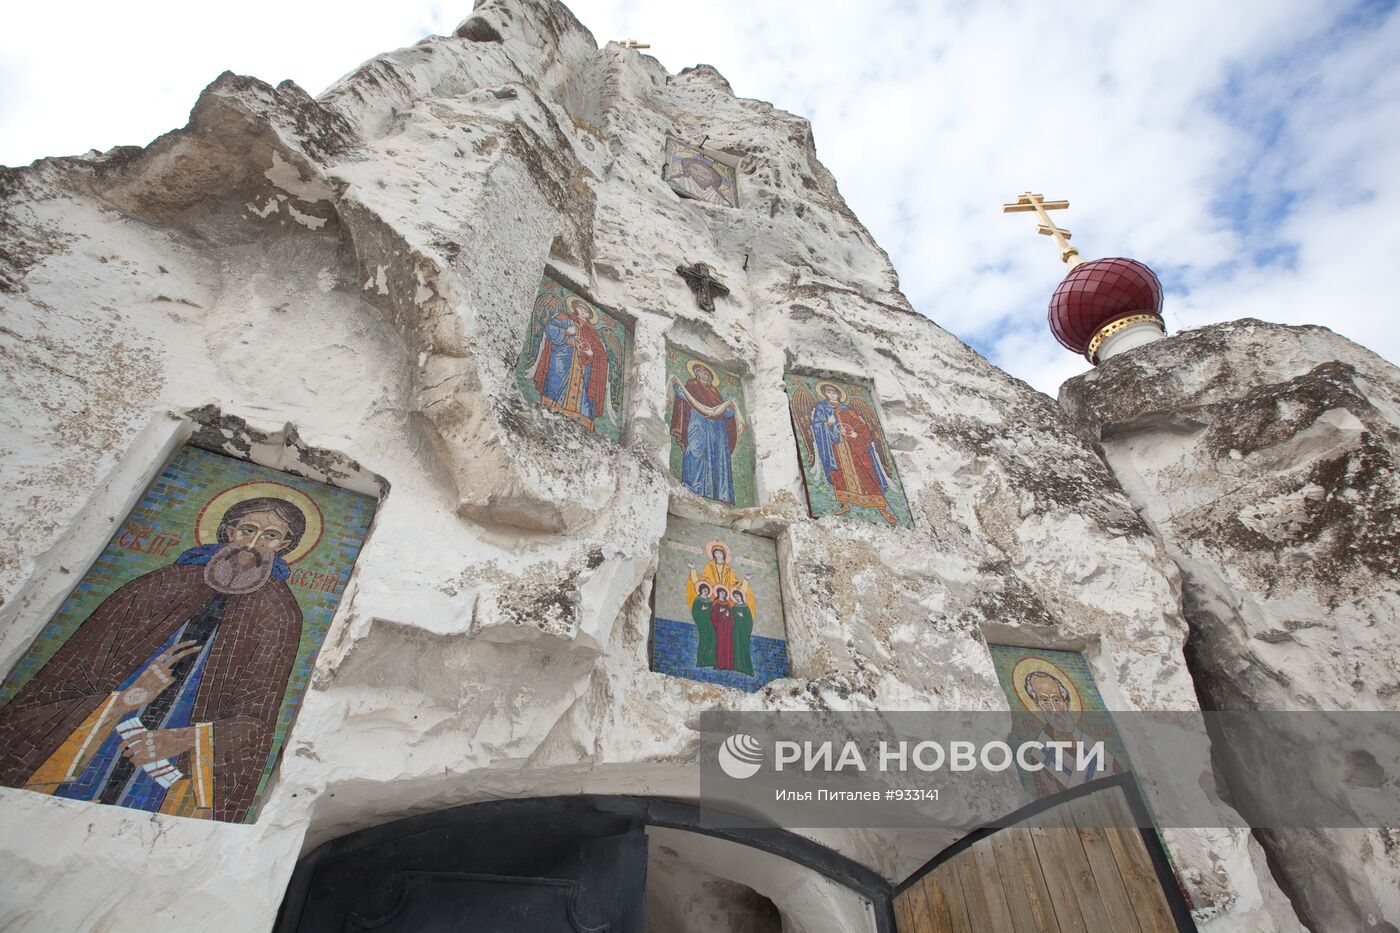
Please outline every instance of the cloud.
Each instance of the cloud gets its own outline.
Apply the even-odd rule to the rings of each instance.
[[[1128,255],[1153,265],[1168,288],[1167,319],[1173,329],[1248,316],[1291,323],[1323,323],[1393,359],[1400,359],[1400,321],[1389,272],[1400,248],[1400,21],[1395,2],[1336,4],[1299,0],[1224,4],[1202,0],[1132,4],[1095,0],[1072,6],[1016,2],[746,2],[715,0],[700,8],[625,0],[580,0],[570,6],[601,41],[630,37],[645,41],[671,70],[704,61],[719,68],[740,92],[812,118],[820,155],[853,208],[890,253],[912,303],[1015,375],[1048,392],[1085,364],[1054,343],[1044,323],[1045,305],[1064,270],[1026,215],[1001,215],[998,206],[1028,188],[1073,202],[1060,218],[1086,257]],[[421,3],[248,3],[206,14],[169,1],[154,5],[25,5],[10,15],[0,54],[27,91],[0,97],[0,161],[14,163],[49,154],[146,140],[182,122],[199,89],[225,67],[275,82],[288,76],[314,93],[374,53],[449,29],[468,12]]]
[[[1054,343],[1045,326],[1045,306],[1063,271],[1048,239],[1037,237],[1027,215],[1001,215],[998,206],[1027,188],[1073,201],[1063,220],[1086,257],[1128,255],[1154,266],[1168,289],[1167,318],[1174,329],[1249,315],[1289,323],[1324,323],[1394,359],[1400,358],[1400,317],[1380,310],[1395,307],[1384,257],[1397,255],[1400,146],[1400,21],[1393,4],[1335,5],[1282,0],[1269,3],[1083,3],[1072,9],[1033,3],[877,4],[855,11],[845,4],[717,5],[708,22],[745,24],[717,48],[698,44],[686,21],[658,8],[643,10],[604,2],[579,4],[580,16],[607,34],[608,25],[652,42],[656,54],[672,69],[702,59],[718,66],[739,91],[811,117],[821,155],[853,207],[889,252],[914,305],[1017,376],[1048,392],[1086,364]]]
[[[366,0],[276,2],[257,0],[222,5],[156,0],[130,4],[78,0],[67,3],[8,4],[0,37],[0,62],[5,62],[5,90],[0,96],[0,165],[24,164],[42,156],[64,155],[128,144],[143,145],[167,131],[184,125],[200,91],[226,69],[275,83],[289,77],[314,94],[374,54],[420,40],[424,35],[449,31],[461,17],[428,3],[407,3],[392,7]],[[10,77],[23,80],[23,93],[11,93]]]

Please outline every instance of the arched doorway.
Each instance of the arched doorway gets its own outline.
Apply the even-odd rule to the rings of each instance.
[[[645,914],[650,893],[653,913],[690,877],[714,877],[730,887],[706,885],[740,914],[748,912],[755,933],[771,927],[773,917],[805,914],[804,928],[835,933],[895,933],[892,886],[875,872],[795,833],[725,815],[688,803],[655,798],[586,795],[489,802],[421,815],[353,833],[317,848],[298,863],[280,913],[275,933],[461,933],[650,933]],[[671,919],[666,933],[684,933]]]
[[[412,817],[347,835],[319,847],[300,861],[285,896],[275,933],[658,933],[686,933],[686,909],[669,907],[688,878],[712,877],[712,897],[731,909],[730,929],[765,933],[777,918],[792,918],[814,933],[1064,933],[1194,933],[1195,929],[1160,842],[1148,825],[1146,810],[1129,775],[1118,775],[1028,806],[956,842],[897,886],[847,857],[794,833],[683,802],[656,798],[592,795],[495,801]]]

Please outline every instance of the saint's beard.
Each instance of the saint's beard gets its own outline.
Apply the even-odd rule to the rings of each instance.
[[[218,592],[233,595],[247,594],[258,590],[268,582],[275,560],[273,555],[264,555],[253,549],[228,544],[218,550],[205,566],[203,575],[205,583]],[[255,560],[245,567],[237,561],[239,554],[251,554]]]

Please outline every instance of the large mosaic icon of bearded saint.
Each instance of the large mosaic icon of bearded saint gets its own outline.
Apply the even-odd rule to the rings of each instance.
[[[697,650],[695,666],[753,674],[752,643],[755,607],[752,587],[748,578],[740,580],[732,566],[730,547],[718,540],[706,543],[705,550],[709,559],[701,571],[691,566],[687,584],[687,600],[697,632]]]
[[[0,711],[0,783],[69,798],[231,822],[242,821],[251,807],[273,743],[279,711],[302,635],[303,615],[286,581],[291,572],[284,556],[308,551],[320,534],[320,512],[307,496],[280,484],[259,482],[253,490],[227,489],[208,504],[197,522],[209,542],[185,551],[172,564],[134,578],[113,591]],[[316,525],[308,537],[308,510]],[[287,495],[247,495],[284,490]]]
[[[739,437],[746,427],[735,401],[722,398],[715,370],[700,361],[692,360],[686,366],[691,378],[683,385],[673,376],[668,379],[672,399],[671,433],[682,452],[681,477],[683,485],[696,494],[732,504],[735,500],[733,458]]]
[[[1016,695],[1027,713],[1042,722],[1042,728],[1034,740],[1044,749],[1029,749],[1026,755],[1027,761],[1038,761],[1043,767],[1031,773],[1034,798],[1041,799],[1072,789],[1094,780],[1124,772],[1114,756],[1105,750],[1103,757],[1092,761],[1083,769],[1078,768],[1079,755],[1075,747],[1068,747],[1058,760],[1051,742],[1082,744],[1087,750],[1100,740],[1086,734],[1081,727],[1083,703],[1078,691],[1069,675],[1048,659],[1032,656],[1016,663],[1011,676]]]
[[[896,524],[898,519],[888,505],[885,494],[890,484],[890,464],[875,413],[863,399],[849,396],[845,389],[835,383],[824,381],[815,385],[820,401],[802,388],[793,393],[794,419],[803,438],[810,463],[813,455],[820,464],[840,507],[830,514],[848,514],[852,505],[877,509],[888,523]]]
[[[598,312],[585,300],[577,296],[567,296],[562,309],[557,310],[545,323],[533,372],[533,380],[543,407],[559,412],[593,430],[595,419],[603,416],[610,403],[609,372],[610,360],[605,342],[598,332]]]

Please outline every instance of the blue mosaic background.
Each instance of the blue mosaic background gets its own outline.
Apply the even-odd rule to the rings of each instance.
[[[751,648],[754,671],[752,675],[733,670],[723,670],[695,666],[698,636],[695,624],[656,617],[653,628],[652,671],[754,692],[770,681],[789,676],[789,660],[785,641],[756,635],[751,636]]]

